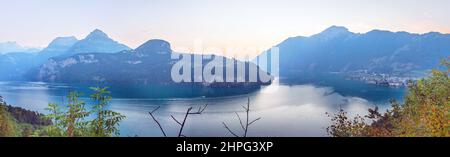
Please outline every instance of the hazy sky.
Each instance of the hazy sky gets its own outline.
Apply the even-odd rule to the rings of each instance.
[[[23,45],[44,47],[53,39],[58,36],[69,36],[73,35],[80,39],[85,37],[89,32],[96,28],[103,30],[113,38],[134,48],[150,39],[158,38],[168,40],[175,49],[192,48],[195,41],[201,41],[203,47],[215,47],[221,49],[267,49],[289,37],[302,35],[307,36],[320,32],[332,25],[344,26],[355,32],[366,32],[372,29],[385,29],[395,31],[406,31],[420,33],[435,31],[450,33],[450,0],[0,0],[0,42],[15,41]]]

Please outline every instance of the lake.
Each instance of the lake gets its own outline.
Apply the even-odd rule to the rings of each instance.
[[[155,114],[156,118],[160,121],[169,136],[177,136],[178,124],[171,119],[170,114],[181,120],[188,107],[196,108],[205,104],[209,104],[204,113],[200,115],[189,115],[183,133],[187,136],[232,136],[223,126],[222,121],[237,133],[242,133],[236,112],[245,117],[242,105],[246,105],[249,97],[250,101],[250,119],[262,118],[250,126],[248,136],[272,136],[327,136],[326,128],[330,123],[330,118],[324,113],[329,112],[335,113],[340,106],[348,111],[350,115],[365,115],[369,107],[379,106],[381,110],[389,109],[389,99],[396,99],[401,101],[406,88],[395,88],[372,85],[354,81],[349,81],[342,79],[330,78],[308,83],[301,81],[282,81],[262,88],[253,92],[234,96],[216,97],[201,96],[197,97],[182,97],[173,98],[167,97],[137,96],[133,93],[146,93],[145,89],[128,88],[122,87],[110,87],[114,98],[109,106],[110,109],[123,114],[127,117],[120,125],[121,136],[163,136],[158,127],[151,118],[148,112],[159,106],[161,107]],[[76,90],[85,93],[82,99],[89,102],[89,87],[63,84],[31,82],[0,82],[0,93],[8,104],[44,113],[49,102],[62,104],[69,91]],[[173,88],[162,86],[154,86],[147,90],[151,93],[157,91],[166,92],[170,91],[176,93],[184,90],[177,90]]]

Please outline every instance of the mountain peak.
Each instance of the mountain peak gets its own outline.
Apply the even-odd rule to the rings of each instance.
[[[74,43],[78,41],[79,40],[75,37],[73,36],[70,36],[66,37],[58,37],[53,40],[49,45],[49,47],[52,45],[65,45]]]
[[[336,33],[349,32],[349,31],[346,27],[340,26],[332,26],[323,31],[323,33]]]
[[[158,39],[153,39],[146,42],[134,50],[137,52],[158,52],[156,53],[169,52],[170,54],[171,50],[171,46],[170,43],[164,40]]]
[[[320,33],[315,35],[314,36],[314,37],[318,37],[322,39],[333,39],[337,37],[341,37],[349,35],[354,33],[349,31],[346,27],[338,26],[331,26]]]
[[[445,35],[439,32],[429,32],[422,35],[427,36],[432,36]]]
[[[89,53],[93,52],[100,53],[112,53],[119,52],[125,50],[130,50],[130,48],[129,47],[114,40],[110,38],[107,34],[102,31],[98,29],[96,29],[90,33],[87,37],[81,40],[76,43],[70,48],[68,53],[65,55],[67,56],[79,53]]]
[[[53,40],[44,50],[49,51],[65,51],[67,50],[77,42],[78,42],[78,39],[76,37],[72,36],[67,36],[69,37],[58,37]]]
[[[91,38],[109,38],[108,35],[99,29],[96,29],[90,33],[86,38],[90,39]]]

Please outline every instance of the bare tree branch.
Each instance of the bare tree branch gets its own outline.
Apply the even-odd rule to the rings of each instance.
[[[201,107],[199,107],[197,112],[189,112],[186,114],[202,114],[204,110],[205,110],[208,105],[207,103],[203,108]]]
[[[182,124],[172,115],[171,114],[172,119],[177,123],[180,125]]]
[[[164,136],[167,137],[167,136],[164,130],[157,119],[153,116],[153,113],[159,109],[161,107],[159,106],[151,112],[149,112],[150,115],[155,122],[156,122]]]
[[[207,103],[203,108],[201,107],[200,106],[197,112],[192,112],[190,111],[194,108],[192,107],[188,108],[188,109],[185,115],[182,123],[181,123],[172,116],[172,117],[177,123],[181,125],[178,135],[178,137],[182,137],[185,135],[182,135],[182,132],[184,128],[188,115],[193,114],[202,114],[204,110],[205,110],[208,105]]]
[[[258,118],[249,123],[249,125],[250,125],[257,121],[261,119],[261,117]]]
[[[186,112],[184,118],[182,122],[181,122],[178,120],[172,115],[170,115],[173,120],[179,125],[180,125],[180,128],[178,133],[178,137],[186,137],[186,136],[182,134],[184,127],[186,123],[186,121],[188,117],[188,115],[195,114],[202,114],[204,112],[208,105],[207,104],[203,107],[200,106],[196,112],[191,112],[193,108],[194,107],[189,107]],[[164,130],[158,120],[154,117],[153,113],[157,111],[160,107],[159,105],[158,107],[153,110],[154,111],[149,112],[149,113],[154,121],[156,122],[164,136],[167,137],[167,136]]]
[[[226,128],[230,133],[236,137],[240,137],[239,136],[229,129],[229,127],[224,123],[226,122],[222,122],[224,126],[224,128]]]
[[[183,121],[181,125],[181,127],[179,131],[178,137],[181,137],[182,136],[182,132],[187,118],[189,114],[192,109],[192,107],[188,108],[188,109],[186,113]]]
[[[248,98],[247,106],[242,106],[244,109],[246,113],[246,120],[245,125],[244,125],[242,120],[239,114],[236,111],[235,113],[239,120],[240,125],[243,130],[243,137],[247,137],[248,130],[249,126],[256,122],[257,121],[261,119],[261,117],[258,118],[251,121],[251,122],[249,121],[250,103],[250,98]],[[222,122],[225,128],[232,134],[237,137],[240,137],[232,131],[226,124],[225,122]]]
[[[202,110],[201,109],[200,113],[204,113],[202,112],[207,108],[208,104],[206,104]]]
[[[239,120],[241,126],[244,131],[245,129],[245,128],[241,119],[238,113],[236,111],[235,113]]]
[[[247,106],[246,111],[246,117],[247,115],[246,120],[246,125],[244,135],[245,138],[247,135],[249,123],[249,118],[250,104],[250,98],[248,98]]]
[[[159,106],[152,111],[149,113],[154,113],[156,111],[161,107]]]

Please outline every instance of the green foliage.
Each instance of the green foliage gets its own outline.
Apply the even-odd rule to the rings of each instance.
[[[445,60],[442,63],[446,69],[441,71],[439,70],[433,70],[430,77],[426,79],[423,79],[411,84],[408,95],[406,97],[402,112],[402,117],[398,124],[397,134],[400,136],[450,136],[450,82],[449,73],[450,67],[449,61]]]
[[[5,104],[6,109],[14,119],[16,119],[17,122],[23,124],[30,124],[34,126],[43,126],[50,125],[53,123],[52,122],[44,117],[46,116],[42,114],[37,112],[24,109],[20,107],[18,107],[7,105]]]
[[[344,136],[348,137],[355,136],[381,136],[410,137],[450,137],[450,80],[449,78],[450,66],[449,60],[445,60],[441,63],[445,66],[445,70],[432,70],[430,77],[414,82],[410,82],[407,95],[405,97],[405,101],[402,106],[395,101],[391,101],[392,109],[388,110],[383,114],[379,113],[378,108],[373,109],[369,109],[369,115],[365,116],[373,121],[371,124],[364,124],[364,119],[358,117],[359,121],[350,121],[344,111],[340,109],[339,113],[331,116],[332,125],[327,128],[327,132],[332,136]]]
[[[88,123],[84,120],[91,114],[86,110],[84,101],[80,101],[79,98],[81,94],[76,92],[70,92],[67,98],[68,98],[67,111],[62,112],[57,104],[49,104],[49,107],[46,109],[51,113],[47,117],[53,120],[54,125],[47,128],[46,129],[49,136],[61,136],[74,137],[85,136],[88,129]]]
[[[67,128],[66,132],[68,137],[79,136],[83,136],[85,131],[86,131],[88,123],[84,121],[86,117],[88,117],[90,113],[86,110],[84,101],[80,101],[79,98],[82,94],[75,92],[70,92],[68,98],[68,110],[65,117],[62,122],[66,127]]]
[[[7,105],[3,100],[0,104],[0,137],[26,137],[33,136],[34,132],[44,126],[49,124],[42,115],[38,114],[35,112],[27,110],[18,107],[14,107]],[[22,115],[24,117],[18,117]]]
[[[333,114],[325,113],[330,117],[331,117],[332,124],[327,128],[327,133],[335,137],[354,137],[365,136],[364,132],[366,128],[366,125],[364,121],[364,118],[358,115],[352,119],[349,119],[347,113],[341,108],[340,108],[338,113]]]
[[[47,110],[51,113],[47,115],[47,118],[52,120],[54,124],[45,128],[41,131],[37,132],[37,136],[43,136],[47,135],[50,136],[54,136],[58,137],[65,136],[65,129],[65,125],[63,122],[65,118],[62,112],[61,110],[60,112],[60,107],[56,104],[50,103],[46,109]]]
[[[71,137],[105,137],[118,136],[119,132],[118,128],[119,124],[125,117],[119,113],[106,109],[107,106],[112,98],[109,96],[110,92],[105,88],[90,88],[95,92],[90,96],[96,103],[89,112],[85,106],[85,101],[79,101],[80,93],[72,92],[68,95],[68,104],[65,110],[63,110],[56,104],[49,104],[47,110],[51,113],[46,116],[52,120],[54,125],[49,126],[37,133],[37,136]],[[91,120],[87,120],[90,115],[97,117]]]
[[[117,128],[119,124],[119,122],[125,118],[125,116],[124,116],[119,113],[109,110],[104,109],[112,98],[113,97],[109,96],[110,92],[106,88],[102,88],[96,87],[98,88],[91,88],[94,92],[95,93],[91,95],[91,98],[97,102],[93,108],[93,112],[97,115],[97,118],[96,118],[90,122],[91,127],[93,130],[93,136],[106,137],[114,136],[118,136],[119,135],[119,131]]]
[[[12,119],[8,112],[6,112],[6,108],[4,105],[0,105],[0,137],[4,137],[13,136],[15,135],[14,129],[15,131],[15,124]]]
[[[395,136],[395,124],[397,124],[399,119],[401,118],[401,110],[402,108],[398,102],[392,99],[391,104],[391,110],[387,110],[383,115],[379,111],[377,106],[373,109],[369,109],[369,115],[365,116],[367,118],[371,119],[372,123],[367,127],[364,133],[365,135],[363,136],[382,137],[386,137]]]

